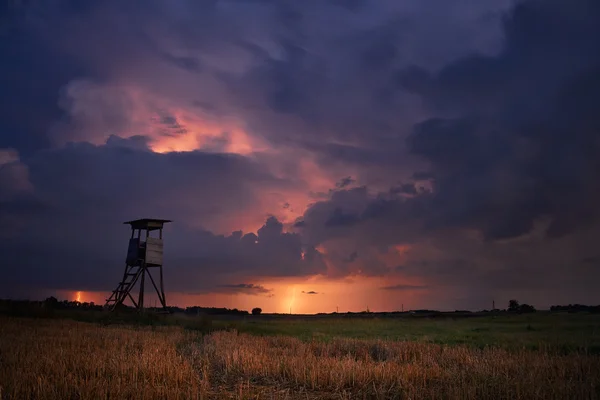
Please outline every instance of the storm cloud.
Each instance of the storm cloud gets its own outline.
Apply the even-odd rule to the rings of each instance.
[[[0,252],[4,255],[0,292],[15,288],[108,291],[119,271],[127,233],[121,222],[140,217],[169,218],[165,254],[171,290],[183,293],[238,293],[272,295],[266,281],[320,277],[337,281],[345,279],[387,279],[385,308],[397,306],[406,292],[418,297],[423,307],[480,308],[493,298],[516,297],[543,306],[558,302],[598,302],[590,283],[598,278],[594,237],[598,234],[600,163],[600,6],[597,1],[530,0],[483,2],[461,1],[309,1],[301,2],[235,1],[112,1],[84,4],[71,0],[50,2],[7,2],[1,11],[0,52],[5,56],[0,71],[8,80],[0,95]]]

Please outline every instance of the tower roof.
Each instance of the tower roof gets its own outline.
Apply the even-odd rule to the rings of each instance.
[[[146,229],[150,230],[161,229],[164,223],[172,222],[171,220],[161,219],[157,219],[143,218],[145,219],[140,219],[124,222],[124,224],[130,224],[133,229]]]

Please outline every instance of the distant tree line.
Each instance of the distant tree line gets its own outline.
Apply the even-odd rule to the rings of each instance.
[[[595,306],[591,306],[578,304],[571,304],[567,305],[554,305],[549,308],[553,312],[567,312],[572,313],[583,312],[596,313],[600,313],[600,305]]]
[[[46,312],[58,310],[103,311],[103,305],[96,304],[93,302],[81,302],[65,300],[59,300],[52,296],[42,301],[26,300],[22,300],[0,299],[0,312],[12,314],[26,314],[40,312]],[[184,308],[172,306],[166,309],[172,313],[182,313],[190,315],[235,315],[239,316],[246,315],[250,315],[248,311],[244,310],[210,307],[202,307],[196,306]],[[118,309],[122,311],[132,311],[136,308],[121,304]],[[148,308],[149,311],[156,310],[162,310],[162,308]]]
[[[22,300],[0,299],[0,311],[36,309],[45,310],[66,310],[70,309],[87,310],[102,310],[103,307],[92,302],[81,302],[64,300],[60,301],[52,296],[43,301]]]
[[[238,310],[237,308],[231,309],[225,308],[192,306],[184,308],[175,306],[167,306],[166,310],[170,313],[176,313],[190,315],[233,315],[238,316],[249,315],[249,312],[245,310]],[[163,311],[162,307],[149,307],[145,310],[152,311]],[[128,308],[126,309],[135,310],[134,307],[127,306],[123,306],[123,309]]]
[[[186,314],[196,315],[200,314],[211,315],[249,315],[248,311],[244,310],[239,310],[236,308],[232,309],[224,308],[209,307],[191,306],[193,307],[188,307],[184,310],[176,307],[171,307],[178,312],[182,312],[182,311]]]
[[[65,300],[59,300],[52,296],[42,301],[0,299],[0,313],[19,315],[35,314],[42,312],[46,313],[58,310],[101,311],[105,308],[93,302],[81,302]],[[435,310],[421,309],[405,311],[381,312],[364,311],[340,313],[317,313],[321,316],[332,315],[348,316],[359,315],[381,316],[408,315],[431,317],[440,317],[447,315],[477,316],[482,314],[515,313],[520,314],[537,312],[534,307],[525,303],[521,304],[515,299],[509,301],[507,309],[482,310],[475,312],[464,310],[458,310],[449,313]],[[188,315],[211,315],[248,316],[249,312],[244,310],[215,307],[207,307],[193,306],[184,308],[171,306],[166,309],[171,313],[182,313]],[[600,305],[593,306],[577,304],[555,305],[550,307],[550,312],[589,313],[600,313]],[[262,308],[256,307],[251,310],[251,315],[261,315]],[[133,307],[121,305],[120,310],[127,311],[134,311]],[[148,308],[149,311],[162,310],[162,308]]]
[[[520,304],[516,299],[515,301],[514,299],[509,301],[509,305],[507,311],[515,313],[531,313],[536,311],[536,309],[532,306],[528,304]]]
[[[61,301],[52,296],[41,302],[42,306],[46,308],[57,309],[77,309],[98,310],[102,310],[103,306],[93,303],[95,302],[83,302],[63,300]],[[35,301],[31,303],[36,303]]]

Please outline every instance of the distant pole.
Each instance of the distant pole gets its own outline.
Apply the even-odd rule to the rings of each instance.
[[[402,312],[404,312],[404,308],[403,303],[401,307]]]
[[[291,316],[292,312],[292,309],[290,305],[290,312],[289,312]]]
[[[336,306],[336,313],[339,313],[339,308],[340,307]]]
[[[493,300],[492,305],[492,310],[493,310],[497,309],[495,307],[495,300]]]

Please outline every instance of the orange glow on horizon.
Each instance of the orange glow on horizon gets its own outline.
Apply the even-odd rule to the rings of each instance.
[[[289,314],[291,309],[292,314],[309,314],[338,312],[361,312],[368,308],[372,311],[400,311],[402,303],[407,310],[411,307],[416,308],[428,301],[428,293],[423,290],[412,290],[398,291],[382,289],[397,284],[418,285],[419,283],[385,277],[366,277],[357,275],[351,278],[329,279],[322,276],[312,276],[304,278],[288,278],[253,280],[254,284],[260,285],[271,291],[269,296],[253,295],[245,293],[216,293],[200,295],[189,295],[173,293],[170,298],[181,306],[197,305],[207,307],[221,307],[236,308],[248,311],[255,307],[261,307],[265,313],[276,313]]]
[[[423,282],[408,281],[398,276],[394,278],[386,277],[369,277],[353,275],[337,279],[331,279],[321,275],[303,277],[254,279],[246,278],[239,279],[259,285],[269,290],[267,295],[254,294],[241,292],[231,293],[188,294],[175,291],[167,292],[167,305],[184,308],[192,306],[226,308],[250,311],[253,307],[261,307],[264,313],[276,313],[289,314],[291,309],[292,314],[304,314],[329,313],[337,311],[341,313],[366,311],[367,307],[372,311],[399,311],[403,303],[405,311],[411,308],[426,308],[427,302],[431,300],[431,293],[426,290],[387,290],[382,288],[398,285],[424,285]],[[73,291],[56,296],[60,299],[66,296],[79,302],[87,302],[102,305],[110,292],[97,291],[93,292]],[[147,291],[146,307],[160,306],[154,293]]]
[[[63,290],[58,290],[51,295],[55,296],[59,301],[66,300],[77,302],[86,303],[103,304],[107,296],[109,291],[105,292],[97,291],[77,291],[73,290],[69,291]]]
[[[291,289],[291,296],[289,300],[289,308],[291,314],[293,312],[293,308],[295,304],[296,287],[294,284]]]

